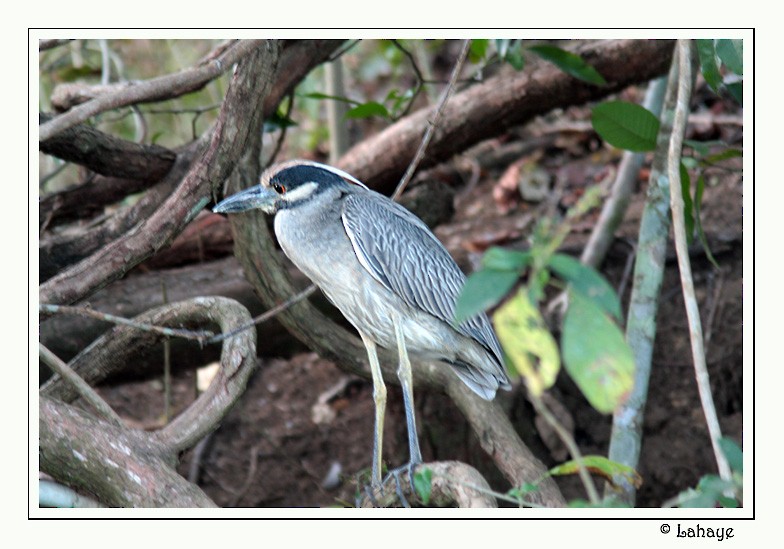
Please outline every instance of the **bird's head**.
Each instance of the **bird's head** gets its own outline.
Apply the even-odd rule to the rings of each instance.
[[[272,166],[262,174],[260,184],[237,193],[223,200],[212,209],[216,213],[234,213],[257,209],[273,214],[282,209],[294,207],[304,203],[330,188],[354,185],[367,189],[365,185],[349,174],[334,167],[306,160],[292,160]]]

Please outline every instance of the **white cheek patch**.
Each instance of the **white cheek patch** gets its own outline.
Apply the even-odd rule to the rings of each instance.
[[[318,185],[314,182],[307,182],[291,190],[284,193],[280,198],[284,201],[292,203],[306,199],[313,195]]]

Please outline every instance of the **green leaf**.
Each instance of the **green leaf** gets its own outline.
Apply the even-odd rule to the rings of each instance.
[[[720,146],[727,147],[727,143],[723,141],[719,140],[699,141],[687,139],[684,140],[684,144],[692,148],[698,155],[702,157],[707,156],[710,152],[711,148]]]
[[[523,252],[505,249],[498,247],[491,247],[485,252],[481,262],[484,268],[496,270],[507,270],[514,271],[520,274],[529,266],[532,257],[531,252]]]
[[[354,105],[358,105],[362,104],[358,101],[353,100],[346,97],[330,95],[318,92],[313,92],[302,95],[301,97],[306,98],[324,100],[333,100],[343,102]]]
[[[478,63],[484,59],[489,45],[490,41],[489,39],[475,39],[471,41],[469,48],[469,58],[472,63]]]
[[[713,39],[697,39],[696,44],[701,66],[703,76],[705,80],[714,91],[718,93],[720,87],[722,83],[722,78],[716,60],[716,53]]]
[[[735,82],[725,85],[728,91],[737,102],[743,107],[743,86],[742,81],[739,82]]]
[[[516,71],[520,71],[524,68],[525,64],[524,58],[521,51],[520,46],[507,53],[507,54],[503,59],[512,66]]]
[[[359,105],[351,109],[345,114],[345,118],[355,119],[368,118],[374,116],[380,116],[386,118],[390,118],[390,114],[384,105],[374,101],[370,101]]]
[[[694,216],[694,205],[691,196],[691,188],[690,177],[687,169],[683,162],[680,163],[680,174],[682,197],[684,204],[684,221],[687,239],[687,243],[690,244],[693,242],[695,221]]]
[[[718,269],[720,268],[709,247],[703,228],[701,221],[701,202],[705,184],[703,175],[701,173],[696,184],[694,200],[694,217],[698,238],[703,247],[710,262]]]
[[[741,76],[743,75],[743,40],[739,39],[719,39],[716,44],[716,53],[725,65],[734,73]]]
[[[623,101],[608,101],[595,106],[592,112],[592,125],[597,132],[605,141],[618,148],[638,152],[651,151],[655,149],[657,136],[659,129],[659,120],[650,111],[639,105]]]
[[[611,460],[601,455],[587,455],[582,457],[582,462],[585,468],[591,472],[600,475],[614,485],[621,479],[638,488],[642,485],[642,479],[638,473],[631,467]],[[559,475],[571,475],[579,473],[579,464],[577,460],[571,460],[550,469],[547,474],[550,476]]]
[[[295,121],[278,111],[265,119],[263,125],[263,129],[264,133],[269,133],[281,129],[298,125]]]
[[[527,495],[535,492],[539,490],[538,485],[528,482],[524,482],[521,486],[512,488],[508,491],[506,495],[516,499],[523,500]]]
[[[620,330],[594,301],[583,296],[581,292],[569,290],[569,306],[566,313],[562,333],[562,347],[564,364],[567,371],[594,408],[603,413],[611,413],[626,399],[632,388],[634,366],[633,355]]]
[[[738,149],[729,148],[718,153],[708,156],[702,160],[703,162],[710,165],[718,163],[728,159],[742,157],[744,153]]]
[[[739,445],[733,440],[727,437],[721,437],[718,442],[721,449],[728,461],[732,471],[742,473],[743,471],[743,454]]]
[[[538,310],[531,302],[525,291],[521,290],[512,298],[505,303],[494,313],[493,318],[497,335],[506,355],[516,369],[523,377],[530,392],[535,396],[539,396],[555,382],[560,366],[560,359],[557,345],[552,335],[548,330]]]
[[[429,503],[432,490],[432,471],[427,468],[420,468],[414,472],[413,484],[416,492],[425,505]]]
[[[496,49],[500,58],[511,65],[515,70],[520,71],[524,66],[524,62],[521,45],[519,40],[503,39],[497,39],[495,42]]]
[[[528,49],[543,59],[552,63],[571,76],[595,85],[607,85],[606,81],[598,71],[584,61],[580,56],[557,47],[546,45],[541,45],[537,46],[533,46]]]
[[[549,258],[548,267],[562,279],[570,284],[572,288],[591,300],[597,305],[621,322],[622,316],[620,300],[614,290],[602,275],[594,269],[583,264],[579,260],[564,254],[555,254]]]
[[[512,288],[519,278],[518,273],[513,271],[504,271],[492,269],[481,269],[469,275],[458,297],[455,308],[455,323],[459,324],[467,319],[476,315],[497,304]]]
[[[494,41],[496,49],[498,53],[500,58],[504,59],[510,46],[514,41],[509,39],[495,39]]]

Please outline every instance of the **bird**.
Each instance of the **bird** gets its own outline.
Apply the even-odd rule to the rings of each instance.
[[[379,488],[393,475],[397,482],[397,492],[401,495],[399,474],[407,470],[412,486],[414,469],[422,463],[415,419],[411,359],[440,364],[454,372],[465,385],[485,400],[493,400],[498,389],[511,389],[500,345],[486,314],[480,313],[456,325],[454,321],[455,304],[466,277],[443,245],[422,220],[393,200],[369,188],[355,177],[335,167],[308,160],[295,159],[273,165],[261,175],[260,183],[226,198],[212,208],[215,213],[232,214],[259,209],[274,216],[274,232],[284,253],[323,293],[357,331],[366,349],[372,378],[375,415],[370,487]],[[386,390],[377,353],[378,346],[398,353],[397,375],[402,389],[408,435],[409,463],[392,470],[382,482],[382,437],[386,398]]]

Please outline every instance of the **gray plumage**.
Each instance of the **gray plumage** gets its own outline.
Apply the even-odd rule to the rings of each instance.
[[[274,230],[282,249],[295,265],[319,287],[327,297],[357,329],[365,342],[374,375],[375,398],[377,406],[374,481],[380,473],[380,440],[386,394],[375,354],[375,345],[399,351],[401,366],[399,377],[404,388],[411,454],[410,468],[420,461],[413,407],[409,354],[417,360],[444,363],[471,389],[485,399],[493,399],[499,386],[507,390],[510,386],[504,367],[501,349],[486,314],[477,315],[457,326],[453,324],[455,303],[465,281],[464,275],[442,244],[420,219],[390,199],[369,189],[350,175],[331,167],[306,161],[291,161],[272,168],[262,175],[262,184],[227,198],[214,211],[230,213],[258,208],[275,215]]]

